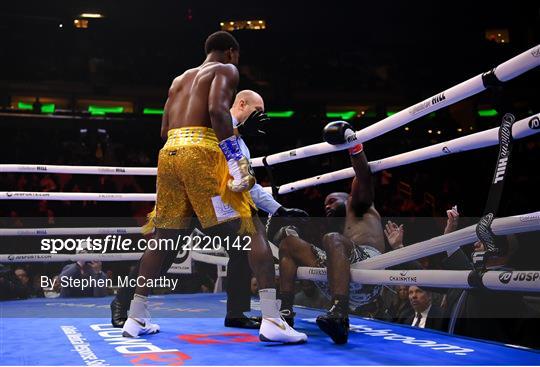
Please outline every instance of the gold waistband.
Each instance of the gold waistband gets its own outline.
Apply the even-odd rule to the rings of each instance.
[[[164,148],[172,148],[182,146],[203,146],[216,149],[218,148],[218,141],[213,129],[205,127],[187,127],[183,128],[179,128],[168,130],[168,138]]]

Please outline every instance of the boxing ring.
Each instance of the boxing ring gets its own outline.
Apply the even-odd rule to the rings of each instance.
[[[348,345],[333,345],[314,323],[314,318],[320,311],[297,307],[298,329],[310,335],[306,345],[276,347],[259,343],[256,331],[237,330],[222,327],[225,313],[224,294],[216,293],[209,295],[172,295],[151,297],[151,311],[155,320],[162,325],[162,333],[131,341],[120,337],[121,330],[109,326],[109,298],[75,299],[40,299],[0,302],[0,364],[21,365],[81,364],[86,365],[183,365],[254,365],[337,365],[350,364],[373,365],[540,365],[540,354],[534,350],[478,340],[351,316],[351,333]],[[437,253],[453,251],[477,240],[475,225],[444,235],[436,237],[360,262],[360,269],[351,269],[351,281],[365,284],[437,286],[442,288],[487,289],[501,291],[540,292],[540,272],[535,270],[513,273],[492,271],[479,274],[471,270],[383,270],[389,267]],[[293,160],[340,151],[356,144],[368,141],[430,113],[513,78],[540,65],[540,46],[535,46],[491,70],[435,95],[357,132],[355,141],[337,146],[321,143],[252,159],[253,167],[266,167]],[[498,127],[368,163],[373,172],[499,144]],[[141,201],[155,201],[156,193],[77,193],[0,191],[0,200]],[[157,175],[155,167],[119,167],[0,164],[0,172],[93,174],[102,175]],[[84,228],[0,228],[0,237],[140,234],[140,227],[88,227]],[[64,254],[25,253],[0,255],[0,263],[75,261],[79,260],[136,261],[142,253]],[[494,220],[491,228],[496,236],[540,230],[540,211]],[[264,188],[276,194],[285,194],[308,187],[353,177],[354,169],[348,168],[278,186]],[[513,123],[512,136],[516,141],[540,132],[540,112]],[[200,261],[216,265],[222,275],[228,259],[214,254],[191,251],[183,262]],[[301,267],[298,271],[298,279],[313,280],[326,280],[326,269]],[[532,274],[534,279],[526,282],[519,279]],[[174,270],[174,264],[169,273],[184,272]]]

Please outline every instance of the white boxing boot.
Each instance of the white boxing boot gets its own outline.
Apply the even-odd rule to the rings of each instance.
[[[147,298],[136,294],[131,302],[128,317],[122,329],[122,336],[125,337],[135,338],[139,336],[158,333],[160,329],[159,325],[151,322],[150,314],[147,308]]]
[[[274,289],[263,289],[259,291],[260,297],[260,305],[263,316],[261,326],[259,330],[259,340],[266,342],[293,343],[303,343],[307,341],[307,335],[303,333],[298,332],[288,325],[279,312],[281,301],[275,299],[276,294]]]

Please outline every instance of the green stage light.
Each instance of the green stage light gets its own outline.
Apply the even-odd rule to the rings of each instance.
[[[54,113],[55,111],[55,104],[49,103],[45,104],[42,104],[40,110],[41,113]],[[23,102],[19,101],[18,104],[18,109],[21,110],[28,110],[32,111],[33,109],[33,104]]]
[[[124,107],[120,106],[107,107],[101,106],[89,105],[88,110],[91,114],[92,115],[105,115],[105,113],[123,113],[124,111]]]
[[[33,108],[32,104],[21,102],[19,100],[18,105],[18,109],[21,110],[33,110]]]
[[[327,118],[339,118],[344,120],[348,120],[351,119],[357,115],[357,112],[355,111],[344,111],[342,112],[327,112],[326,115]]]
[[[494,109],[490,109],[486,110],[478,110],[478,115],[481,117],[493,117],[498,115],[498,112]]]
[[[51,104],[43,104],[41,107],[41,113],[43,113],[50,114],[55,112],[55,104],[49,103]]]
[[[287,111],[270,111],[266,112],[267,116],[271,118],[290,118],[294,115],[294,111],[289,110]]]
[[[163,109],[145,108],[144,107],[143,114],[148,115],[163,115],[164,110]]]

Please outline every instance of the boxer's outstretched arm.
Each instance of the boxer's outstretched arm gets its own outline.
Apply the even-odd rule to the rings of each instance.
[[[225,140],[233,135],[232,116],[231,118],[230,109],[239,80],[239,73],[235,66],[231,64],[226,64],[216,68],[215,75],[210,87],[208,107],[212,127],[219,141]]]
[[[363,151],[359,153],[351,156],[351,163],[355,172],[355,176],[352,183],[351,192],[351,206],[357,215],[361,215],[369,209],[374,200],[374,189],[372,179],[372,174],[365,154]]]

